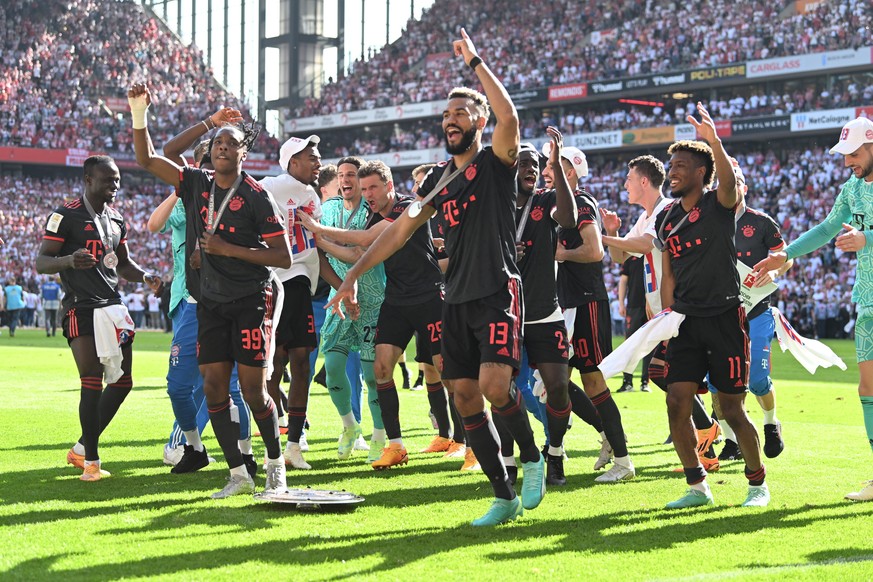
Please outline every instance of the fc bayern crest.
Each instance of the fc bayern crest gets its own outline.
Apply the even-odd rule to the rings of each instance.
[[[531,211],[530,216],[533,221],[540,221],[543,217],[543,213],[542,209],[538,208],[535,208]]]
[[[235,196],[229,203],[229,207],[231,211],[236,212],[242,208],[243,204],[243,198]]]
[[[755,227],[751,225],[747,225],[742,228],[742,232],[745,237],[750,238],[754,235],[755,231]]]
[[[465,177],[468,181],[472,181],[475,177],[477,173],[477,170],[475,165],[469,165],[465,171]]]
[[[699,209],[696,207],[694,208],[693,208],[689,214],[688,219],[691,223],[695,222],[699,219],[700,213]]]

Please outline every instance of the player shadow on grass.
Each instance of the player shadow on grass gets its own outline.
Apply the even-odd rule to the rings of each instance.
[[[115,578],[121,570],[131,576],[143,575],[184,577],[186,570],[201,570],[206,563],[215,571],[239,565],[240,556],[253,563],[260,562],[286,567],[334,564],[343,571],[328,579],[339,580],[355,575],[399,576],[408,565],[442,554],[448,558],[455,549],[490,544],[478,558],[496,563],[506,560],[543,559],[543,550],[518,551],[530,539],[549,538],[549,553],[581,552],[604,554],[604,558],[634,552],[669,549],[685,544],[732,534],[746,534],[764,529],[800,529],[822,519],[843,517],[848,510],[857,515],[857,508],[841,502],[766,510],[720,507],[678,513],[657,509],[600,515],[579,519],[537,520],[535,511],[510,525],[494,528],[472,528],[466,522],[470,516],[446,513],[446,520],[456,523],[448,527],[425,527],[414,530],[389,522],[393,528],[380,531],[370,525],[366,534],[334,535],[327,537],[286,537],[279,541],[232,545],[233,533],[279,526],[290,532],[304,532],[312,514],[268,506],[256,510],[219,503],[190,504],[150,522],[142,529],[168,531],[182,524],[202,523],[207,517],[209,523],[228,530],[225,547],[196,552],[189,546],[170,544],[163,555],[114,563],[90,564],[82,568],[60,569],[53,565],[68,554],[30,560],[17,565],[5,573],[12,578],[32,576],[34,564],[60,575],[102,579]],[[870,559],[870,549],[848,548],[839,552],[799,554],[796,559],[828,562]],[[318,522],[348,523],[348,514],[324,514],[317,517]],[[656,527],[628,531],[628,525],[647,521],[656,522]],[[767,564],[765,555],[750,568],[780,567],[784,564]],[[349,573],[356,560],[372,565]],[[103,530],[98,535],[116,535],[130,530]],[[697,518],[693,524],[669,517],[679,516]],[[834,509],[822,517],[821,511],[829,508]],[[243,521],[240,512],[246,512]]]
[[[60,451],[59,456],[60,461],[63,462],[64,456],[70,447],[71,441],[66,441],[55,443],[47,443],[43,442],[5,448],[0,447],[0,452],[5,451]],[[155,447],[159,448],[166,443],[166,439],[155,439],[112,441],[110,437],[107,443],[102,446],[108,449],[115,447]],[[109,431],[113,430],[110,427]]]

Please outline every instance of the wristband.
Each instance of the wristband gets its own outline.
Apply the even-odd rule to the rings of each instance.
[[[477,55],[472,59],[468,65],[471,69],[475,71],[476,67],[481,64],[482,64],[483,60]]]
[[[149,106],[144,95],[139,96],[128,99],[131,111],[133,127],[133,129],[146,129],[147,125],[147,113]]]

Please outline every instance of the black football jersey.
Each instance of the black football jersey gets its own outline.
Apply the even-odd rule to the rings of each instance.
[[[508,167],[495,155],[489,146],[478,153],[470,165],[428,203],[439,213],[449,264],[445,277],[446,301],[455,305],[492,295],[504,287],[510,277],[520,277],[515,263],[514,220],[517,190],[516,178],[517,166]],[[443,174],[447,162],[443,162],[433,169],[424,180],[420,190],[426,193],[434,188]],[[453,171],[455,162],[449,161],[449,171]]]
[[[264,239],[285,234],[282,216],[271,196],[255,179],[243,172],[243,179],[233,196],[220,220],[215,233],[229,243],[249,248],[268,248]],[[201,251],[200,295],[222,304],[259,292],[269,284],[270,268],[234,258],[208,254]],[[214,172],[187,167],[181,171],[178,194],[185,206],[188,219],[188,236],[199,239],[206,230],[210,190],[214,181]],[[214,206],[216,213],[230,190],[216,187]],[[198,295],[189,288],[189,292],[197,299]]]
[[[111,249],[106,249],[94,222],[80,197],[58,208],[48,217],[44,233],[44,239],[63,243],[58,256],[67,256],[82,248],[87,249],[98,261],[97,265],[89,269],[65,269],[60,272],[61,281],[64,291],[63,305],[65,310],[75,306],[82,307],[98,308],[121,303],[121,299],[117,290],[118,276],[116,269],[107,267],[103,262],[103,257],[110,252],[115,252],[120,245],[126,242],[127,228],[121,215],[113,208],[107,205],[99,216],[108,215],[112,233],[103,233],[116,245]]]
[[[433,244],[429,221],[416,230],[402,248],[384,262],[386,279],[385,302],[394,305],[413,305],[420,304],[442,293],[442,275]],[[394,203],[386,221],[393,222],[402,215],[405,210],[415,199],[414,197],[398,197]]]
[[[557,289],[559,304],[564,309],[576,307],[595,301],[608,299],[603,276],[602,262],[582,263],[565,261],[558,264]],[[596,224],[600,229],[600,221],[598,204],[595,198],[585,191],[576,191],[577,223],[575,228],[559,228],[558,241],[565,249],[576,249],[582,245],[580,230],[587,224]]]
[[[643,258],[628,255],[621,267],[621,275],[626,275],[628,278],[626,292],[626,306],[629,308],[646,308],[644,276],[644,265]]]
[[[656,217],[655,232],[662,234],[665,252],[669,252],[675,281],[673,310],[687,315],[700,316],[711,316],[718,315],[740,304],[739,291],[739,276],[736,269],[735,222],[735,210],[725,208],[718,202],[716,190],[711,190],[704,193],[696,206],[686,213],[679,199],[666,206]],[[686,215],[688,219],[680,224]]]
[[[524,255],[518,263],[523,285],[526,321],[537,321],[547,317],[558,308],[556,281],[556,264],[554,259],[557,242],[557,232],[558,226],[552,217],[556,207],[556,191],[552,190],[534,192],[529,199],[530,206],[527,210],[527,217],[519,242],[524,245]],[[524,219],[525,206],[516,210],[516,231]]]

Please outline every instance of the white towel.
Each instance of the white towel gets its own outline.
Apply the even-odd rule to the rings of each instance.
[[[802,337],[796,332],[781,312],[776,307],[771,307],[775,320],[775,326],[777,339],[783,352],[788,350],[803,367],[810,373],[814,373],[817,367],[827,368],[832,366],[836,366],[845,371],[848,366],[828,347],[819,341]]]
[[[568,308],[563,311],[563,316],[567,333],[566,337],[568,338],[569,348],[569,357],[573,358],[574,354],[573,343],[574,335],[576,312],[577,308]]]
[[[127,309],[123,304],[119,304],[96,309],[93,312],[93,320],[95,344],[97,355],[103,367],[105,383],[111,384],[117,381],[122,375],[122,354],[121,345],[134,333],[135,327]]]
[[[684,314],[677,313],[668,308],[658,313],[635,332],[601,362],[598,367],[605,378],[609,378],[622,372],[630,373],[636,368],[637,364],[661,342],[677,336],[681,324],[685,318]]]

